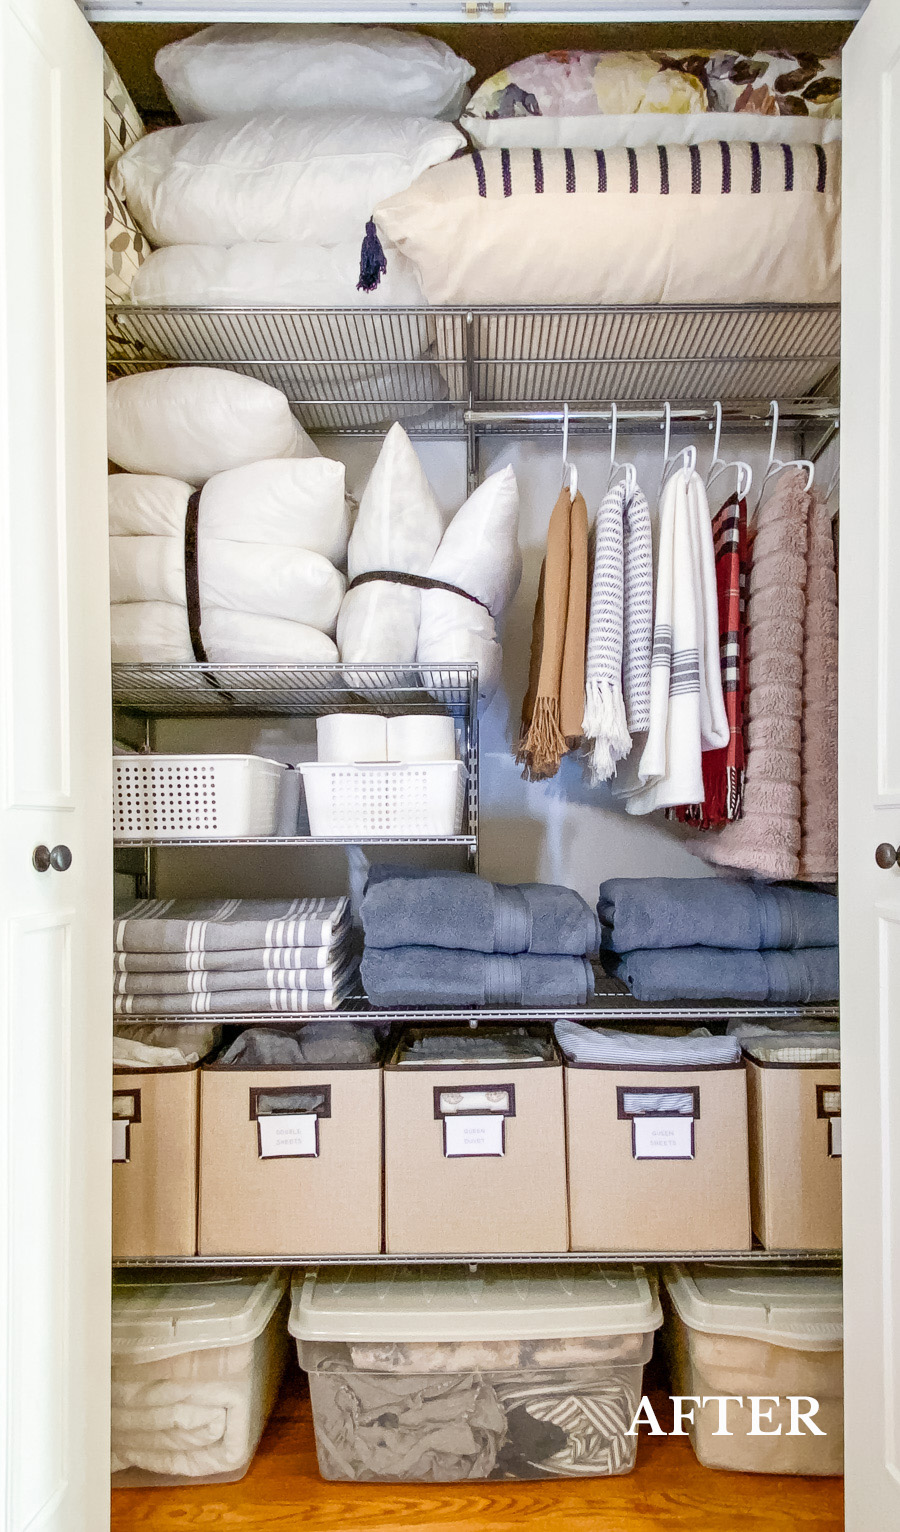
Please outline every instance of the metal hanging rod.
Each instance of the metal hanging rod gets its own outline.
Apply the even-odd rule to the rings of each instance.
[[[596,408],[571,408],[566,411],[560,408],[526,410],[504,409],[470,409],[465,411],[464,420],[467,425],[537,424],[562,424],[567,414],[570,424],[591,423],[601,428],[612,425],[613,411],[611,406]],[[779,412],[782,423],[817,421],[836,424],[840,417],[839,406],[829,402],[811,400],[785,404]],[[722,410],[723,423],[753,427],[771,426],[770,405],[767,401],[725,406]],[[617,408],[617,423],[648,424],[664,424],[667,413],[663,405],[648,407],[633,407],[625,405]],[[704,404],[672,407],[670,416],[672,423],[700,424],[716,422],[717,413],[715,405]]]

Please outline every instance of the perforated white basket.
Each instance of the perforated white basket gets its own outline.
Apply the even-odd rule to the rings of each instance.
[[[113,804],[114,834],[118,839],[153,839],[270,837],[275,833],[280,783],[286,767],[280,763],[249,755],[151,755],[114,756]]]
[[[460,761],[415,763],[362,763],[352,764],[302,763],[299,768],[303,776],[311,835],[315,837],[338,836],[452,836],[460,833],[465,801],[466,768]]]

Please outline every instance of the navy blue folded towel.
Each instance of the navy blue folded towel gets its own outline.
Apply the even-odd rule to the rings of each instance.
[[[838,999],[839,973],[838,947],[834,946],[783,951],[743,951],[698,946],[669,949],[647,949],[603,956],[606,970],[624,981],[635,998],[644,1003],[682,1001],[731,1001],[743,1004],[787,1005],[835,1003]]]

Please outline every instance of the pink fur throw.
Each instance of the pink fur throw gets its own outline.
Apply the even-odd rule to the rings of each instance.
[[[751,553],[747,617],[746,771],[743,816],[697,848],[712,863],[769,878],[832,882],[837,876],[837,596],[831,523],[825,504],[805,491],[805,474],[796,470],[783,475],[760,510]]]

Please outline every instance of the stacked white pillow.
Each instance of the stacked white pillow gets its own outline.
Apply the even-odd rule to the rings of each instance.
[[[160,247],[188,247],[190,254],[182,260],[156,251],[133,291],[135,302],[167,304],[405,304],[422,302],[414,270],[398,251],[386,250],[387,270],[374,298],[357,290],[362,240],[376,203],[405,189],[425,170],[452,157],[466,140],[445,118],[459,115],[473,69],[437,40],[388,28],[285,25],[214,26],[159,51],[156,70],[185,126],[150,134],[115,166],[115,189],[151,242]]]
[[[197,530],[197,578],[202,646],[211,663],[305,664],[337,660],[333,637],[346,583],[343,575],[350,525],[343,464],[322,457],[291,414],[284,394],[268,385],[224,369],[172,368],[131,375],[111,383],[108,392],[108,451],[113,462],[131,471],[109,477],[112,650],[118,662],[186,664],[196,660],[187,613],[185,522],[191,494],[201,485]]]
[[[351,584],[342,605],[336,634],[344,663],[442,665],[472,663],[479,665],[479,696],[489,699],[499,683],[502,655],[495,622],[515,594],[521,577],[521,555],[517,538],[519,505],[516,478],[510,466],[486,478],[447,525],[410,441],[400,425],[394,425],[387,436],[362,497],[348,552],[348,572]],[[387,579],[351,586],[358,575],[377,573],[408,575],[457,587],[457,591]]]

